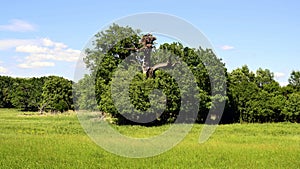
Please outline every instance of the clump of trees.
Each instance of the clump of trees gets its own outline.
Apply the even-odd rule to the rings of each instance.
[[[63,112],[69,110],[74,110],[72,91],[72,81],[66,79],[61,77],[53,76],[44,77],[36,78],[14,78],[6,76],[0,76],[1,85],[0,98],[0,107],[5,108],[18,108],[23,111],[38,111],[42,113],[45,111],[48,112]]]
[[[226,111],[234,112],[235,115],[232,122],[281,122],[286,121],[295,122],[299,122],[300,117],[298,108],[300,107],[300,100],[296,101],[296,99],[299,95],[299,84],[294,82],[299,81],[300,76],[294,76],[298,72],[293,71],[289,80],[290,83],[286,86],[282,87],[274,79],[274,74],[270,70],[266,69],[264,70],[260,68],[254,73],[250,71],[246,65],[241,68],[236,69],[229,73],[228,83],[228,87],[229,91],[228,93],[230,98],[229,103],[230,109]]]
[[[227,72],[225,65],[210,49],[195,48],[184,47],[181,43],[162,44],[157,48],[151,49],[151,58],[146,58],[146,51],[136,49],[141,48],[140,38],[146,36],[141,34],[139,30],[134,30],[129,27],[122,27],[114,24],[107,30],[96,34],[93,48],[86,49],[85,63],[91,74],[86,76],[81,80],[77,84],[78,91],[76,101],[76,108],[80,109],[91,110],[96,109],[108,114],[117,119],[119,124],[141,124],[135,119],[148,118],[155,120],[145,125],[156,125],[174,122],[178,116],[178,112],[182,109],[182,94],[186,91],[180,91],[176,80],[166,72],[164,68],[155,69],[158,64],[168,66],[176,64],[178,60],[182,60],[192,72],[195,78],[194,81],[197,85],[197,91],[194,93],[199,102],[197,122],[202,124],[208,117],[209,110],[214,109],[213,119],[221,118],[222,123],[248,123],[281,122],[286,121],[295,122],[299,122],[300,118],[300,102],[299,98],[300,92],[300,73],[296,71],[292,71],[289,85],[282,87],[274,79],[274,74],[268,69],[258,69],[254,74],[246,65],[231,72]],[[130,100],[130,106],[128,106],[127,98],[118,93],[118,89],[111,84],[117,84],[117,86],[129,86],[128,93]],[[130,73],[126,72],[129,68],[129,64],[137,66],[132,68],[139,71],[130,81],[117,77],[131,77]],[[225,109],[222,118],[216,105],[225,100],[226,102]],[[162,95],[157,95],[154,102],[151,102],[151,93],[157,89],[162,91]],[[144,112],[153,106],[157,110],[163,109],[163,113],[153,112]],[[95,84],[94,90],[88,90],[85,86],[88,84]],[[145,59],[148,59],[149,70],[145,69]],[[176,73],[184,79],[184,74],[180,71]],[[152,73],[151,77],[147,72],[152,69]],[[225,79],[220,74],[223,70]],[[209,71],[214,73],[210,73],[213,78],[208,75]],[[117,91],[112,92],[112,88]],[[176,56],[171,58],[170,55]],[[210,64],[209,68],[206,66]]]

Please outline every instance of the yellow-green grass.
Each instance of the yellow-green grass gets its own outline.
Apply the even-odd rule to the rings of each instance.
[[[202,145],[198,143],[199,135],[203,125],[195,125],[191,131],[183,141],[169,151],[160,155],[154,157],[138,159],[132,159],[118,156],[107,152],[93,142],[84,132],[79,122],[75,113],[71,113],[56,115],[39,115],[36,113],[26,113],[18,111],[14,109],[0,109],[0,168],[110,168],[204,168],[300,168],[300,125],[288,123],[268,124],[244,124],[220,125],[210,139]],[[168,125],[157,127],[125,126],[113,126],[123,134],[134,137],[147,137],[159,134],[168,129]]]

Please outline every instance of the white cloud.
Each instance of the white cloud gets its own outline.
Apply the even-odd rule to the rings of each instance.
[[[50,47],[55,47],[56,49],[67,48],[67,45],[64,44],[59,42],[54,42],[51,40],[47,38],[43,38],[42,40],[41,38],[42,44],[43,46]]]
[[[232,50],[236,47],[233,46],[226,45],[219,47],[223,50]]]
[[[42,40],[42,44],[45,46],[49,47],[54,46],[54,42],[49,39],[45,38],[43,39]]]
[[[18,46],[24,45],[37,44],[38,44],[37,40],[33,39],[3,39],[1,40],[0,41],[0,50],[6,50],[14,48]]]
[[[55,42],[49,39],[39,39],[40,43],[36,45],[25,45],[17,46],[16,48],[16,52],[27,53],[29,54],[24,59],[28,62],[34,61],[33,62],[46,60],[61,61],[74,62],[78,60],[81,51],[68,48],[68,46],[64,44],[59,42]]]
[[[289,84],[286,80],[285,82],[284,80],[286,76],[286,74],[281,72],[275,72],[274,74],[274,78],[279,82],[280,86],[286,86]]]
[[[15,48],[19,48],[16,50],[21,50],[16,52],[23,52],[22,48],[27,48],[27,49],[34,46],[50,48],[55,48],[56,50],[61,49],[69,47],[63,43],[59,42],[55,42],[47,38],[42,38],[38,39],[4,39],[0,40],[0,50],[6,50]],[[24,52],[26,52],[25,50]]]
[[[54,67],[55,65],[55,63],[51,62],[47,62],[39,61],[33,62],[25,61],[27,62],[18,65],[19,68],[33,68],[48,67]]]
[[[281,78],[285,77],[285,74],[280,72],[275,72],[274,75],[274,77],[278,79]]]
[[[283,86],[281,87],[286,86],[290,83],[288,82],[279,82],[280,86]]]
[[[80,55],[80,51],[70,48],[66,45],[64,43],[58,42],[53,41],[47,38],[42,38],[38,39],[8,39],[0,40],[0,50],[5,50],[14,49],[18,53],[25,53],[26,55],[23,59],[19,58],[18,61],[24,62],[20,64],[19,63],[18,67],[23,68],[29,68],[46,67],[55,66],[54,61],[60,61],[73,62],[77,61]]]
[[[4,73],[4,74],[8,72],[9,71],[5,68],[1,66],[0,67],[0,73]]]
[[[24,63],[19,64],[18,67],[23,68],[31,68],[44,67],[55,66],[54,61],[58,61],[73,62],[77,61],[80,55],[80,51],[70,48],[66,45],[64,43],[58,42],[53,41],[47,38],[42,38],[38,39],[10,39],[0,40],[0,50],[14,49],[18,53],[22,53],[26,55],[21,59],[17,59]]]
[[[48,52],[48,49],[46,47],[42,47],[35,45],[20,45],[22,46],[17,46],[16,48],[16,52],[32,53],[44,53]]]
[[[8,73],[8,71],[5,67],[1,66],[0,67],[0,74],[4,74]],[[1,64],[4,62],[0,61],[0,65]]]
[[[11,20],[9,24],[4,25],[0,25],[0,31],[7,31],[20,32],[35,31],[37,27],[32,24],[22,20],[16,19],[12,19],[14,20]]]

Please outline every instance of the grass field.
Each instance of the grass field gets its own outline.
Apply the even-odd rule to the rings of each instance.
[[[257,168],[300,168],[300,124],[281,123],[279,124],[246,124],[220,125],[209,141],[203,144],[198,144],[198,140],[202,125],[195,125],[191,131],[182,142],[169,151],[158,156],[140,159],[132,159],[118,156],[107,152],[98,146],[86,135],[82,129],[75,113],[71,113],[62,115],[38,115],[34,113],[25,113],[12,109],[0,109],[0,169],[11,168],[138,168],[142,169],[151,168]],[[139,137],[145,137],[163,132],[167,126],[149,128],[137,126],[114,126],[122,133],[130,136]]]

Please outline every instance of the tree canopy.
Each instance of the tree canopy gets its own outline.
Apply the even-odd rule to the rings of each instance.
[[[86,76],[79,82],[83,87],[85,83],[94,79],[95,89],[95,100],[92,105],[96,105],[101,112],[107,113],[118,119],[119,124],[136,124],[135,121],[139,118],[147,117],[153,120],[150,125],[162,124],[175,121],[182,106],[182,95],[185,90],[180,90],[177,81],[169,74],[167,70],[177,64],[185,63],[194,76],[193,82],[197,83],[197,89],[194,96],[197,98],[199,104],[197,122],[202,123],[211,118],[220,118],[222,123],[247,122],[269,122],[292,121],[286,107],[291,107],[292,100],[288,101],[290,96],[295,97],[293,94],[299,90],[299,78],[297,72],[292,72],[288,87],[282,87],[274,79],[274,73],[267,69],[259,68],[254,74],[246,65],[231,72],[227,73],[224,63],[216,56],[212,50],[199,48],[197,49],[186,47],[179,43],[167,43],[156,46],[152,42],[150,50],[151,56],[147,62],[148,67],[153,73],[153,77],[146,74],[143,65],[147,54],[142,50],[138,50],[147,48],[145,44],[139,42],[139,40],[151,35],[140,34],[141,30],[134,30],[129,27],[122,27],[115,24],[105,31],[97,33],[94,40],[94,48],[88,48],[86,51],[85,63],[91,72],[91,76]],[[223,117],[219,114],[218,103],[226,101]],[[184,72],[178,70],[175,74],[184,78]],[[124,86],[129,86],[126,94],[122,93]],[[211,109],[215,110],[211,117],[207,117]],[[90,96],[89,92],[85,91],[83,95]],[[225,79],[220,75],[223,70]],[[90,109],[89,108],[82,105],[82,108]],[[153,97],[153,92],[157,94]],[[129,96],[130,103],[127,101]]]
[[[72,88],[72,81],[70,81],[61,77],[53,76],[44,77],[36,78],[15,78],[4,76],[0,76],[1,81],[0,102],[0,107],[9,108],[18,108],[23,111],[37,111],[44,112],[42,111],[58,112],[62,112],[74,109],[73,103]]]
[[[150,34],[142,34],[140,30],[135,30],[129,27],[122,27],[113,23],[107,30],[97,33],[94,38],[92,47],[85,50],[86,55],[84,62],[91,73],[86,75],[76,83],[61,77],[52,76],[37,78],[14,78],[6,76],[0,76],[0,107],[11,108],[18,108],[23,111],[60,112],[77,109],[83,110],[98,111],[111,116],[116,119],[118,124],[130,124],[157,125],[175,122],[179,117],[180,112],[184,112],[180,118],[185,119],[180,122],[192,122],[194,118],[198,123],[203,123],[208,120],[213,121],[221,120],[221,123],[248,123],[281,122],[286,121],[299,123],[300,115],[300,71],[292,71],[287,86],[280,86],[274,78],[274,73],[267,69],[260,68],[254,72],[249,69],[247,64],[228,73],[223,61],[216,56],[212,49],[193,48],[187,47],[178,42],[158,44],[155,43],[156,37]]]

